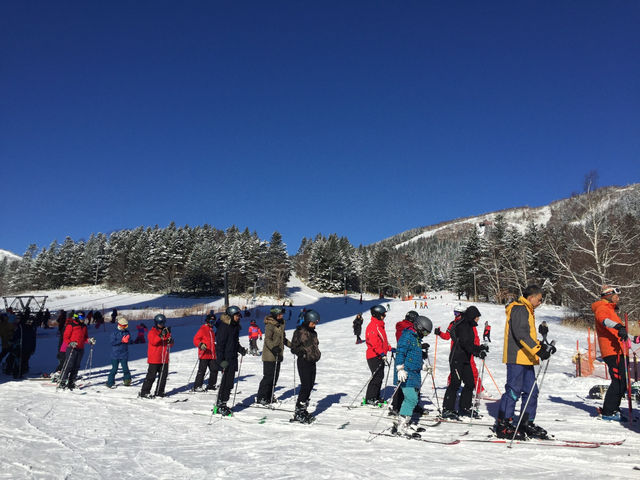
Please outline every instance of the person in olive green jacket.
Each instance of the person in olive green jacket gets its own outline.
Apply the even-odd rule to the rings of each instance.
[[[265,326],[263,350],[262,354],[263,368],[263,378],[260,383],[256,401],[264,406],[274,402],[274,391],[279,375],[280,365],[283,360],[283,349],[285,345],[290,348],[292,343],[285,337],[284,307],[276,306],[271,309],[269,314],[265,319]]]

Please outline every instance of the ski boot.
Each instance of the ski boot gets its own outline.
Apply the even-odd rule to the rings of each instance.
[[[501,439],[505,439],[526,440],[526,437],[523,431],[519,430],[516,431],[516,427],[512,424],[512,419],[502,419],[498,418],[494,427],[494,431],[497,437]]]
[[[214,407],[214,414],[219,414],[223,416],[232,416],[232,412],[230,408],[226,405],[226,402],[221,402]]]
[[[132,380],[130,379],[126,379],[123,381],[123,385],[126,386],[131,386]]]
[[[443,409],[442,414],[439,416],[443,419],[450,420],[459,420],[459,417],[457,412],[453,410]]]
[[[420,429],[415,426],[411,424],[411,416],[402,416],[400,415],[394,423],[391,430],[392,434],[393,434],[410,438],[421,438],[421,435],[417,432],[424,431],[424,429]]]
[[[534,424],[530,419],[523,428],[524,432],[527,437],[532,438],[546,440],[550,438],[546,430],[539,426]]]
[[[197,386],[199,387],[194,387],[192,390],[192,392],[205,392],[206,390],[206,388],[202,386]]]
[[[471,417],[474,419],[478,419],[482,418],[482,414],[481,416],[476,409],[461,409],[459,412],[459,416],[462,417]]]
[[[315,419],[307,410],[308,403],[302,404],[298,403],[295,408],[294,417],[289,421],[294,422],[298,422],[306,424],[312,423]]]

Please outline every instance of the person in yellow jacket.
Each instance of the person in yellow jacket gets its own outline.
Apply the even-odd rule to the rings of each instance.
[[[505,325],[503,361],[507,366],[507,381],[505,387],[505,392],[502,396],[495,426],[496,435],[500,438],[512,438],[516,432],[516,428],[513,423],[513,417],[517,401],[521,398],[522,410],[526,404],[526,409],[521,414],[520,427],[516,435],[515,439],[524,439],[528,436],[534,438],[548,438],[546,430],[532,423],[536,416],[538,391],[534,366],[539,364],[539,359],[546,360],[556,351],[555,346],[538,342],[537,337],[534,310],[542,303],[543,295],[541,288],[536,285],[526,287],[521,297],[507,306],[506,311],[507,318]]]

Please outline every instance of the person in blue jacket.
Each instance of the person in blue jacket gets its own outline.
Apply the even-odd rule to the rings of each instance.
[[[117,329],[111,334],[111,342],[112,348],[111,357],[112,367],[108,377],[106,385],[110,388],[115,388],[115,377],[119,365],[122,365],[123,375],[123,382],[125,386],[131,386],[131,376],[128,364],[128,348],[131,341],[131,336],[128,327],[128,322],[125,317],[119,316],[117,322]]]
[[[432,323],[430,319],[424,316],[418,316],[412,325],[407,327],[402,333],[398,341],[395,360],[394,383],[400,387],[404,395],[398,418],[394,423],[394,429],[397,434],[404,435],[419,436],[411,425],[411,416],[418,402],[421,383],[421,372],[427,347],[423,350],[422,338],[429,334],[432,329]]]

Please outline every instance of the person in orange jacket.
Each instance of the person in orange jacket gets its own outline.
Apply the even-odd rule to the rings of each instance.
[[[604,398],[603,405],[600,411],[602,419],[612,421],[628,421],[620,412],[619,407],[626,390],[627,382],[625,371],[625,365],[628,348],[625,344],[629,339],[628,333],[623,323],[616,312],[620,298],[620,290],[605,284],[601,290],[601,299],[592,304],[592,308],[595,318],[595,323],[601,355],[609,370],[611,381]],[[634,344],[640,342],[640,337],[633,337]]]

